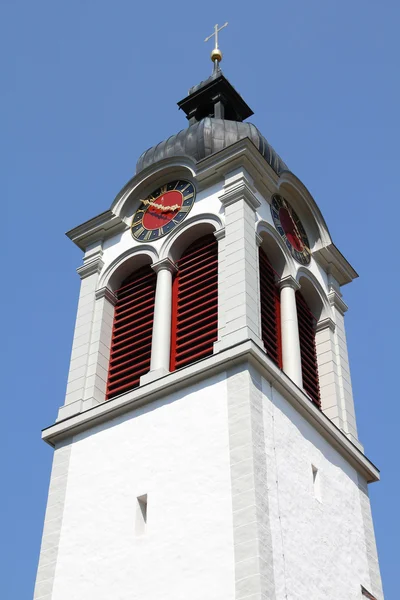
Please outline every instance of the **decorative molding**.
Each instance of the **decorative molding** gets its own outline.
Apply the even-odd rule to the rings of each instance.
[[[106,286],[95,291],[95,296],[96,300],[103,298],[104,298],[110,302],[114,307],[117,301],[117,296]]]
[[[330,330],[334,332],[336,328],[336,325],[333,320],[329,317],[321,320],[317,322],[315,330],[317,332],[319,332],[329,328]]]
[[[114,214],[111,210],[108,210],[69,231],[66,234],[80,249],[85,250],[89,245],[110,237],[126,230],[128,226],[124,221]]]
[[[295,278],[290,275],[288,275],[280,280],[277,284],[280,290],[281,289],[287,287],[293,288],[295,292],[296,291],[300,290],[301,286],[296,280]]]
[[[335,308],[343,315],[348,309],[348,308],[347,304],[346,304],[338,293],[334,291],[331,291],[328,295],[328,299],[331,306]]]
[[[173,274],[177,272],[178,268],[174,262],[169,258],[168,257],[163,259],[162,259],[157,262],[152,264],[151,267],[157,274],[162,270],[167,270]]]
[[[218,197],[224,207],[225,208],[235,203],[240,200],[244,200],[248,205],[251,208],[255,211],[262,205],[253,192],[253,187],[247,177],[242,172],[232,176],[231,178],[227,177],[224,187],[224,192]]]
[[[217,240],[218,241],[219,241],[225,238],[225,233],[226,235],[225,228],[225,227],[222,228],[216,231],[214,231],[214,235]]]
[[[319,265],[327,272],[333,276],[340,286],[344,285],[352,281],[358,277],[358,274],[333,243],[313,251],[313,256]]]
[[[104,266],[104,261],[99,257],[97,257],[87,262],[77,269],[77,272],[82,280],[83,279],[94,274],[99,274]]]
[[[259,247],[261,246],[263,242],[263,238],[257,233],[255,233],[256,243],[257,247]]]

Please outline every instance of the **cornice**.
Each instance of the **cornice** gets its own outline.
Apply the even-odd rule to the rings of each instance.
[[[110,302],[114,307],[116,305],[117,299],[116,295],[107,287],[105,286],[95,291],[95,296],[96,300],[104,298]]]
[[[260,371],[263,377],[271,383],[283,396],[353,467],[360,474],[369,482],[379,481],[379,471],[330,419],[311,402],[306,394],[291,381],[267,356],[267,355],[250,340],[227,349],[208,358],[174,372],[85,411],[55,424],[43,430],[42,437],[46,442],[53,446],[62,440],[112,419],[188,386],[201,381],[229,368],[234,364],[250,363]]]
[[[333,290],[329,293],[328,294],[328,299],[331,306],[335,308],[343,315],[348,309],[348,307],[341,297],[337,292]]]
[[[327,273],[331,273],[333,276],[341,286],[351,282],[358,277],[358,274],[333,243],[313,251],[313,257]]]
[[[114,214],[111,210],[108,210],[69,231],[65,234],[82,250],[86,250],[89,245],[121,232],[125,231],[128,227],[124,221]]]

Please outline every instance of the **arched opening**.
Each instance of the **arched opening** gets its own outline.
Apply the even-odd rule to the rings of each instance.
[[[308,291],[308,284],[303,293],[299,289],[296,293],[296,300],[299,335],[303,384],[303,387],[314,403],[320,407],[321,405],[318,369],[316,346],[315,338],[316,336],[316,327],[318,315],[312,311],[317,310],[317,302],[310,302],[310,296],[307,292]],[[316,300],[313,292],[311,299]],[[316,296],[319,295],[313,290]]]
[[[259,247],[259,266],[260,288],[261,324],[262,338],[267,354],[279,368],[282,368],[282,355],[281,336],[280,313],[280,301],[279,292],[276,283],[277,276],[267,255],[263,248]]]
[[[213,354],[213,344],[217,340],[218,324],[218,244],[213,233],[207,233],[186,247],[176,262],[178,269],[173,282],[172,310],[171,349],[171,371],[181,368]]]
[[[123,281],[119,288],[114,292],[117,298],[114,315],[106,398],[108,400],[138,386],[140,382],[140,377],[149,371],[150,367],[152,334],[156,283],[156,274],[149,263],[137,269],[127,277]]]

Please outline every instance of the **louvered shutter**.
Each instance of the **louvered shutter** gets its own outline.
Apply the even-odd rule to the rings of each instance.
[[[279,292],[275,283],[275,273],[270,262],[265,252],[260,247],[259,254],[260,299],[261,311],[262,339],[268,355],[281,369],[282,367],[281,336],[280,317],[280,303]]]
[[[218,244],[212,233],[199,239],[188,247],[177,262],[178,270],[173,283],[173,302],[171,348],[171,372],[177,369],[213,354],[213,343],[217,340],[218,316]]]
[[[304,389],[315,403],[320,407],[320,395],[317,360],[315,337],[315,330],[316,320],[309,309],[305,300],[299,290],[296,294],[296,301],[299,330],[301,357],[302,366],[303,386]]]
[[[116,291],[117,301],[115,308],[106,399],[110,399],[138,386],[141,376],[149,371],[150,367],[151,348],[156,280],[156,274],[149,264],[134,273],[125,280],[120,289]]]

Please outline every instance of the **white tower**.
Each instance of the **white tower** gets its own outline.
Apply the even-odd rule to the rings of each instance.
[[[43,430],[43,437],[55,450],[34,600],[325,600],[383,598],[367,485],[380,477],[376,468],[366,457],[357,436],[344,323],[345,304],[340,288],[358,276],[333,243],[319,208],[302,182],[290,171],[254,125],[242,122],[253,113],[216,65],[213,76],[192,89],[179,105],[189,118],[188,128],[145,152],[138,161],[136,173],[105,212],[67,233],[85,254],[78,272],[82,280],[66,397],[55,424]]]

